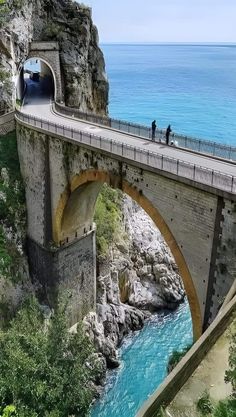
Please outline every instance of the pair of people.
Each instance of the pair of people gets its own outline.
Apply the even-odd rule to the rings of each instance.
[[[152,133],[152,139],[154,142],[155,138],[156,130],[157,126],[156,124],[156,120],[153,120],[151,127]],[[169,124],[166,130],[166,144],[169,145],[169,137],[172,130],[170,124]]]

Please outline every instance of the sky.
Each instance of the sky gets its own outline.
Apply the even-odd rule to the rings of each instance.
[[[98,29],[101,43],[120,42],[236,42],[236,0],[125,0],[83,0],[85,4],[92,7],[93,20]]]

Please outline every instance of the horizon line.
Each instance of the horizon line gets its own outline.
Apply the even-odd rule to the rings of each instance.
[[[161,42],[157,41],[136,41],[138,42],[132,41],[100,41],[100,44],[106,45],[116,44],[120,45],[124,44],[125,45],[190,45],[194,46],[195,45],[200,45],[205,46],[203,45],[228,46],[236,46],[236,41],[229,42],[225,41],[218,42],[214,41],[203,41],[205,42],[197,41],[189,42],[185,41],[181,42],[180,40],[179,42],[173,41],[165,41]]]

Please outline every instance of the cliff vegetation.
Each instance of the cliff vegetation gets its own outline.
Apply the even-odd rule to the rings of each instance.
[[[17,150],[17,146],[15,132],[14,132],[0,138],[0,255],[1,259],[0,266],[0,277],[7,278],[10,280],[17,281],[19,273],[19,264],[21,256],[25,233],[26,212],[25,209],[25,197],[24,188],[21,176]]]
[[[119,190],[115,190],[111,188],[105,184],[102,189],[98,197],[96,205],[95,212],[94,220],[96,224],[97,229],[96,233],[97,245],[98,254],[102,256],[108,255],[109,248],[114,242],[118,240],[118,236],[121,231],[121,227],[122,213],[121,209],[122,199],[122,194]]]
[[[10,324],[8,329],[0,332],[0,412],[3,416],[28,417],[51,417],[86,416],[92,399],[95,393],[94,384],[99,376],[101,369],[92,345],[79,326],[76,333],[69,333],[65,317],[64,304],[62,303],[52,318],[46,321],[36,300],[32,297],[24,304]]]

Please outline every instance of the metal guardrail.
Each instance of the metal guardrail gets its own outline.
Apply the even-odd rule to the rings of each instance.
[[[86,113],[74,108],[64,106],[58,103],[54,103],[55,109],[59,112],[65,115],[74,117],[94,123],[102,125],[128,133],[143,137],[147,139],[151,139],[151,129],[148,127],[143,125],[131,123],[103,116],[98,116],[91,113]],[[197,152],[210,154],[210,155],[231,160],[236,161],[236,147],[229,146],[211,141],[203,140],[183,135],[172,133],[170,136],[170,140],[177,141],[179,147],[189,149]],[[165,141],[165,130],[157,129],[156,134],[156,141]]]
[[[173,174],[179,177],[183,177],[218,189],[232,193],[236,193],[236,177],[214,170],[206,168],[187,162],[177,159],[165,156],[156,152],[144,150],[125,143],[121,143],[114,140],[105,138],[101,136],[84,132],[70,127],[55,123],[36,117],[16,111],[16,117],[18,120],[40,129],[59,135],[66,138],[75,143],[79,143],[108,152],[115,155],[120,156],[132,161]]]

